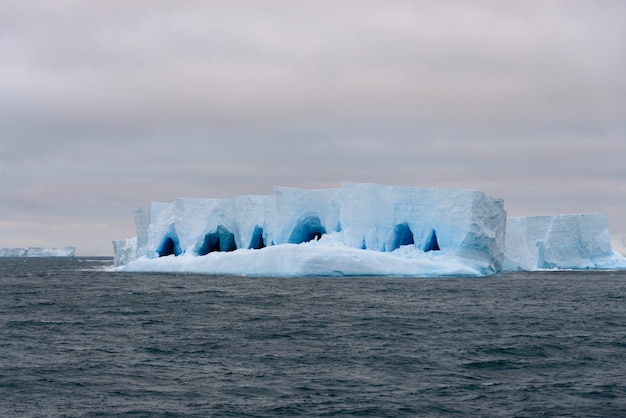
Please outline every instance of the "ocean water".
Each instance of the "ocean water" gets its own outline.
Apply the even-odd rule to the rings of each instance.
[[[553,272],[513,274],[477,279],[417,279],[384,277],[326,278],[257,278],[171,274],[113,273],[103,270],[113,262],[109,259],[76,258],[72,259],[0,259],[0,416],[222,416],[245,417],[305,416],[626,416],[626,272]]]

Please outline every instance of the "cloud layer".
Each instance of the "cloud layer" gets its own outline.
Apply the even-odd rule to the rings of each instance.
[[[46,2],[4,2],[0,11],[0,246],[77,245],[79,254],[111,254],[110,240],[133,235],[132,209],[147,200],[168,200],[183,196],[229,196],[242,193],[271,193],[271,186],[330,187],[345,180],[416,186],[477,188],[504,199],[508,212],[513,215],[596,211],[609,212],[613,233],[626,236],[626,140],[626,51],[622,45],[625,38],[626,5],[622,1],[426,2],[404,1],[323,1],[306,3],[283,1],[93,1],[62,0]]]

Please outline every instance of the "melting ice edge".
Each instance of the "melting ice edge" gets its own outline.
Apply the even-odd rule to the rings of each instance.
[[[244,195],[226,199],[194,198],[179,198],[170,203],[149,202],[135,210],[136,237],[114,241],[115,270],[179,272],[260,276],[341,276],[366,275],[429,276],[481,276],[513,271],[530,271],[546,269],[626,269],[626,258],[611,248],[607,214],[585,214],[521,217],[507,217],[503,201],[476,190],[385,186],[376,184],[344,183],[342,187],[316,190],[275,186],[273,195]]]

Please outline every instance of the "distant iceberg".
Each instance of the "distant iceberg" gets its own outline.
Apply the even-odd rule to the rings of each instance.
[[[506,232],[505,259],[503,266],[505,271],[527,271],[547,269],[615,269],[626,268],[625,258],[611,248],[608,214],[579,214],[577,215],[566,215],[519,217],[511,217],[507,219]]]
[[[75,257],[75,247],[26,247],[24,248],[0,248],[0,257]]]
[[[224,199],[180,198],[171,203],[149,202],[135,210],[136,237],[113,242],[116,270],[178,272],[264,276],[313,276],[391,275],[400,276],[485,276],[507,271],[533,270],[549,268],[626,268],[626,259],[611,250],[607,216],[601,214],[546,217],[507,218],[503,201],[476,190],[397,187],[358,183],[345,183],[339,188],[316,190],[276,187],[272,196],[247,195]]]

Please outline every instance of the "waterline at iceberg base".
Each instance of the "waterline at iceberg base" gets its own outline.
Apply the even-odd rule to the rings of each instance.
[[[135,210],[136,237],[114,242],[115,270],[130,271],[179,272],[260,276],[341,276],[364,275],[424,276],[485,276],[502,272],[544,269],[626,269],[626,258],[611,250],[606,214],[560,215],[552,217],[507,218],[503,201],[476,190],[399,187],[357,183],[345,183],[339,188],[316,190],[276,187],[272,196],[244,195],[226,199],[180,198],[171,203],[149,202]]]

